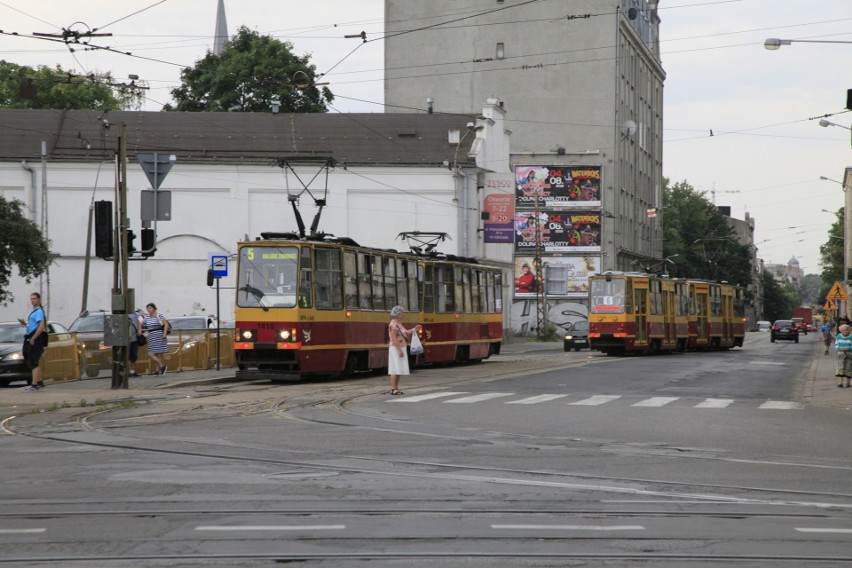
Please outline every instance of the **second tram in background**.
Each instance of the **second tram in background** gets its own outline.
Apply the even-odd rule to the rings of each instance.
[[[651,353],[692,350],[720,350],[743,346],[746,325],[745,308],[745,290],[741,287],[729,284],[697,280],[671,279],[655,275],[611,272],[590,277],[589,314],[589,341],[591,349],[611,355],[631,353]]]

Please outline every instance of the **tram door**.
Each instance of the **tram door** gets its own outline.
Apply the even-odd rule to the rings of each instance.
[[[724,294],[722,296],[722,314],[723,328],[722,332],[723,336],[722,341],[726,343],[733,341],[733,323],[734,319],[733,310],[732,296]]]
[[[696,302],[697,336],[697,340],[701,343],[707,342],[709,338],[709,322],[708,318],[709,314],[709,299],[708,290],[696,290],[695,298]]]
[[[663,291],[664,313],[664,341],[669,345],[674,345],[676,341],[676,324],[675,320],[676,308],[676,297],[673,289],[664,289]]]
[[[644,288],[634,288],[634,305],[636,306],[635,331],[635,341],[638,343],[647,343],[647,312],[648,304],[647,300],[648,290]]]

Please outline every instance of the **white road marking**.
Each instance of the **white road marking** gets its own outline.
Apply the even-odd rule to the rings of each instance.
[[[433,393],[421,395],[404,397],[402,396],[386,401],[388,402],[418,402],[437,398],[469,394],[466,392],[439,392],[437,393]]]
[[[799,532],[814,533],[825,533],[848,534],[852,534],[852,529],[848,528],[795,528],[795,530]]]
[[[725,408],[732,404],[735,401],[732,399],[709,398],[704,401],[695,405],[694,408]]]
[[[491,529],[504,530],[564,530],[587,531],[613,531],[636,530],[645,530],[643,526],[639,525],[616,525],[610,526],[588,525],[537,525],[515,524],[508,524],[504,525],[491,525]]]
[[[573,405],[585,405],[594,406],[601,405],[608,402],[621,398],[621,395],[594,395],[594,396],[578,401],[568,404]]]
[[[491,393],[486,393],[464,397],[456,399],[441,401],[444,403],[473,403],[498,398],[509,396],[511,396],[515,393],[493,392]]]
[[[751,361],[750,364],[755,365],[762,365],[779,366],[783,366],[787,364],[783,362],[771,361]]]
[[[641,401],[631,405],[635,407],[661,407],[674,401],[678,400],[678,397],[653,397]]]
[[[236,526],[217,526],[199,526],[194,529],[197,531],[298,531],[307,530],[311,531],[318,530],[342,530],[347,527],[344,525],[258,525]]]
[[[800,409],[804,406],[800,403],[788,401],[767,401],[759,406],[759,409],[779,409],[783,410],[790,409]]]
[[[46,528],[33,528],[31,529],[0,529],[0,534],[30,534],[41,533],[46,532]]]
[[[508,402],[505,404],[537,404],[537,403],[550,401],[565,397],[568,395],[562,394],[544,394],[542,395],[535,396]]]

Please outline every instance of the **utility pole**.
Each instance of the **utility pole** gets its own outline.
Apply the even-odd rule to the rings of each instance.
[[[539,200],[541,193],[540,187],[536,187],[535,204],[535,248],[534,267],[536,287],[537,329],[537,336],[540,340],[545,338],[546,316],[546,308],[544,282],[542,267],[542,225],[540,217],[540,211]]]
[[[127,389],[129,380],[128,371],[128,349],[130,337],[129,320],[127,316],[134,302],[130,297],[133,292],[128,286],[128,267],[129,248],[127,229],[127,208],[126,125],[121,122],[118,140],[117,189],[118,202],[114,241],[116,245],[114,257],[114,284],[112,292],[112,315],[106,320],[105,343],[112,346],[113,363],[111,389]]]

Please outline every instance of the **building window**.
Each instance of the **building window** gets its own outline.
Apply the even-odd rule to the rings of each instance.
[[[496,59],[500,60],[505,58],[505,56],[504,43],[500,42],[496,44]]]

